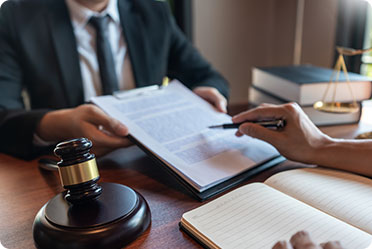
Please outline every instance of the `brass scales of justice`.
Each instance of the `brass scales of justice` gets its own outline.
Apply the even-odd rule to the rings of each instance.
[[[336,47],[337,51],[339,54],[338,58],[335,64],[333,72],[331,78],[323,95],[322,100],[315,102],[313,106],[316,110],[324,112],[328,112],[337,114],[357,112],[359,111],[360,105],[358,104],[354,95],[348,75],[347,68],[345,63],[344,56],[353,56],[362,54],[368,52],[372,51],[372,48],[364,49],[355,49],[343,47]],[[340,102],[336,101],[336,97],[337,87],[339,76],[342,69],[345,76],[349,91],[352,97],[352,103]],[[361,134],[356,137],[358,139],[372,139],[372,132],[367,132]],[[325,101],[325,100],[332,85],[334,85],[333,89],[332,98],[330,102]],[[335,73],[337,78],[334,80]]]

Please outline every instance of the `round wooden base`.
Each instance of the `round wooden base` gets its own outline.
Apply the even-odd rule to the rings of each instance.
[[[142,196],[130,188],[119,184],[109,183],[101,183],[103,190],[101,195],[96,199],[76,205],[72,205],[64,199],[64,193],[59,194],[52,199],[42,207],[36,216],[33,226],[33,233],[35,245],[38,249],[74,249],[111,248],[109,249],[121,248],[132,241],[147,229],[151,221],[151,216],[149,208],[146,202]]]

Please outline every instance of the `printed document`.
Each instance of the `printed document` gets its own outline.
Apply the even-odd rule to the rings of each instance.
[[[236,129],[222,130],[211,130],[208,126],[225,123],[231,123],[231,117],[226,114],[217,112],[211,105],[196,95],[178,81],[173,81],[167,87],[136,94],[120,94],[120,98],[113,96],[102,96],[93,98],[92,102],[101,108],[109,115],[117,119],[129,128],[130,135],[155,155],[164,163],[200,192],[250,169],[255,166],[279,155],[275,148],[263,141],[246,136],[239,138],[235,136]]]

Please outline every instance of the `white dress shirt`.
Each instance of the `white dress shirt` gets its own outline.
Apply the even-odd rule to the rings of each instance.
[[[134,79],[129,56],[121,25],[118,7],[117,0],[110,0],[106,8],[101,12],[95,12],[81,5],[74,0],[65,0],[70,14],[71,20],[76,40],[80,63],[83,84],[84,96],[85,101],[87,101],[94,96],[101,95],[102,93],[101,81],[99,71],[99,66],[96,54],[96,32],[94,27],[88,23],[92,16],[103,16],[108,15],[110,19],[107,29],[108,29],[108,35],[113,55],[118,82],[120,90],[124,90],[131,89],[135,87]]]
[[[96,53],[96,33],[95,28],[88,23],[92,16],[101,16],[110,15],[110,20],[108,26],[108,34],[113,56],[119,87],[120,90],[125,90],[134,88],[135,84],[129,56],[120,21],[120,18],[118,10],[117,0],[110,0],[106,9],[99,13],[88,9],[78,3],[74,0],[65,0],[69,11],[76,41],[79,58],[84,94],[84,100],[89,101],[91,97],[103,94],[102,93],[101,81],[99,71],[99,66]],[[54,142],[45,141],[42,139],[35,133],[33,139],[33,143],[36,145],[45,146],[53,144]]]

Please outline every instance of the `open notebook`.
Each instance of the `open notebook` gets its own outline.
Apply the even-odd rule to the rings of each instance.
[[[93,98],[92,102],[101,108],[108,114],[128,126],[130,134],[138,145],[164,166],[192,192],[200,200],[206,199],[230,187],[256,173],[283,160],[283,158],[278,158],[279,154],[274,147],[262,141],[247,136],[240,138],[234,137],[235,130],[213,130],[206,128],[211,125],[231,122],[231,117],[225,114],[217,112],[211,105],[196,95],[179,82],[173,81],[169,86],[156,90],[141,92],[141,89],[125,92],[117,96],[104,96]]]
[[[372,248],[372,180],[360,176],[338,171],[314,168],[315,169],[300,169],[283,172],[271,177],[263,183],[253,183],[239,188],[211,202],[184,214],[180,223],[181,228],[207,247],[212,248],[256,248],[271,248],[278,240],[289,240],[292,235],[300,230],[307,230],[317,243],[333,240],[339,240],[346,249],[359,249]]]

